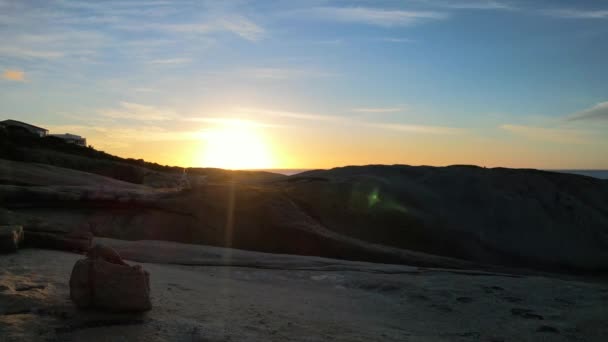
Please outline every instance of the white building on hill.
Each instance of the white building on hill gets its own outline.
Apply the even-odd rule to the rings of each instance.
[[[51,134],[47,136],[58,138],[63,140],[68,143],[71,143],[82,146],[86,146],[86,138],[77,135],[66,133],[64,134]]]
[[[47,129],[35,126],[30,124],[15,120],[9,119],[8,120],[0,121],[0,127],[3,127],[7,129],[16,130],[26,131],[32,134],[36,135],[40,137],[47,137],[45,136],[53,137],[61,139],[66,142],[82,146],[86,146],[86,138],[76,135],[68,133],[62,134],[48,134],[49,131]]]

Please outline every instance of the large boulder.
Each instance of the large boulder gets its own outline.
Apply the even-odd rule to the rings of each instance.
[[[24,235],[22,226],[14,225],[9,225],[7,226],[0,226],[0,253],[11,253],[16,252],[23,241]]]
[[[92,308],[113,311],[145,311],[151,309],[149,278],[149,274],[139,266],[129,266],[120,259],[114,257],[119,254],[108,247],[95,246],[92,250],[98,250],[93,253],[88,253],[88,257],[77,261],[73,268],[70,280],[70,296],[75,305],[81,308]],[[108,259],[107,255],[113,256]]]

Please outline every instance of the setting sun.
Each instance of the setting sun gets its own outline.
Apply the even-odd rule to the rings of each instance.
[[[205,135],[205,143],[198,164],[202,167],[214,167],[228,169],[257,169],[272,168],[274,164],[268,145],[264,139],[263,135],[253,126],[249,122],[240,120],[225,122],[222,126],[209,130]]]

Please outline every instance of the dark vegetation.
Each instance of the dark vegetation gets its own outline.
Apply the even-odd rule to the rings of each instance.
[[[141,159],[121,158],[95,149],[91,146],[87,147],[67,143],[57,137],[40,137],[30,134],[26,131],[17,129],[0,129],[0,158],[18,161],[40,163],[84,171],[93,173],[141,185],[144,179],[146,169],[164,172],[179,173],[183,172],[183,168],[165,166],[154,163],[146,162]]]
[[[185,170],[190,175],[206,176],[213,180],[222,181],[252,179],[260,180],[282,178],[282,175],[260,171],[230,171],[214,168],[187,168],[163,165],[141,159],[125,158],[118,157],[96,149],[92,146],[85,147],[67,143],[57,137],[39,137],[19,128],[4,129],[0,127],[0,158],[16,161],[46,164],[93,173],[136,184],[146,184],[146,178],[160,174],[181,175]]]

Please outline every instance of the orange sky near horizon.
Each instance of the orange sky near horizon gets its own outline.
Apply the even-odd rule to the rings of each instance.
[[[533,141],[498,130],[494,133],[466,131],[449,134],[423,134],[419,132],[408,132],[371,129],[367,127],[336,127],[332,124],[321,127],[257,127],[246,121],[232,120],[181,138],[161,137],[156,133],[148,139],[145,131],[130,134],[137,137],[116,137],[111,130],[101,132],[91,131],[79,133],[86,136],[89,144],[100,150],[123,157],[140,159],[165,165],[188,167],[216,167],[230,169],[294,169],[329,168],[350,165],[383,164],[398,164],[443,166],[457,164],[469,164],[490,167],[499,167],[556,169],[573,168],[596,169],[608,168],[606,160],[597,160],[598,152],[588,146],[577,144]],[[571,163],[565,166],[563,162],[566,154]]]
[[[184,167],[217,167],[238,169],[317,168],[369,164],[450,165],[456,164],[549,169],[608,169],[608,36],[606,32],[606,10],[592,0],[566,1],[451,0],[397,1],[393,0],[255,1],[230,0],[218,1],[0,1],[0,119],[14,119],[50,129],[51,133],[83,135],[94,148],[119,156]]]

